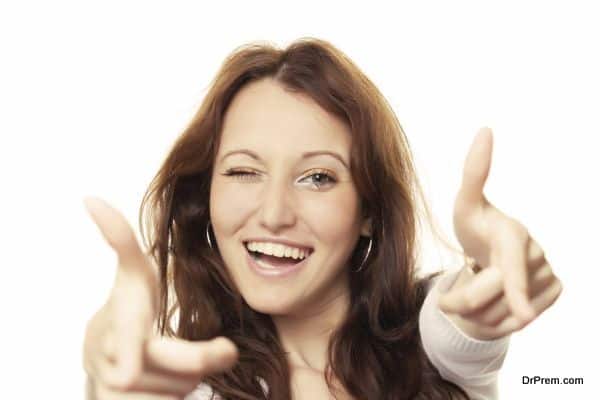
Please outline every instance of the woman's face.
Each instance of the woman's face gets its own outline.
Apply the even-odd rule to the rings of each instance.
[[[237,287],[248,304],[257,311],[272,315],[299,314],[347,295],[349,268],[358,268],[346,265],[361,234],[368,236],[371,230],[368,222],[362,218],[359,197],[349,171],[351,135],[345,124],[327,113],[305,95],[288,93],[272,79],[251,82],[238,92],[225,115],[221,141],[214,167],[210,193],[210,216],[219,251]],[[263,276],[250,267],[245,243],[252,238],[286,239],[313,250],[303,266],[287,276]],[[307,152],[330,152],[340,157],[322,153],[302,157]],[[233,171],[242,171],[245,175],[225,175]]]

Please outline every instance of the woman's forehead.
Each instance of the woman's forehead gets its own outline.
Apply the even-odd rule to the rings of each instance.
[[[269,79],[252,83],[248,86],[241,89],[234,98],[225,114],[221,139],[221,147],[228,149],[234,145],[238,147],[265,146],[292,146],[309,151],[316,149],[323,150],[339,151],[349,154],[351,142],[351,132],[344,122],[328,113],[309,97],[303,94],[287,92],[278,84]]]

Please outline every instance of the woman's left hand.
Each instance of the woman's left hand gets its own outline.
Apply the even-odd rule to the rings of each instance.
[[[440,297],[439,306],[464,332],[475,339],[488,340],[499,338],[521,329],[533,320],[554,303],[562,291],[562,284],[554,274],[541,248],[530,235],[524,225],[503,213],[491,204],[483,194],[483,189],[490,170],[493,138],[490,128],[482,128],[476,137],[466,158],[462,184],[455,201],[453,222],[456,235],[466,255],[473,258],[477,265],[483,269],[475,275],[470,268],[464,268],[454,285]]]

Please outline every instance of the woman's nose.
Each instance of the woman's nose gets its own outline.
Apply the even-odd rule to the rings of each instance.
[[[262,225],[272,231],[278,231],[286,227],[294,225],[296,219],[293,201],[292,188],[286,182],[271,180],[265,187],[264,194],[261,199],[260,221]]]

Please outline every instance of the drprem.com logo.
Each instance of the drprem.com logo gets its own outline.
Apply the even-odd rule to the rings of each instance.
[[[522,376],[522,384],[531,384],[554,385],[569,384],[574,385],[583,384],[583,377],[578,377],[574,378],[570,377],[563,378],[553,377],[527,376]]]

